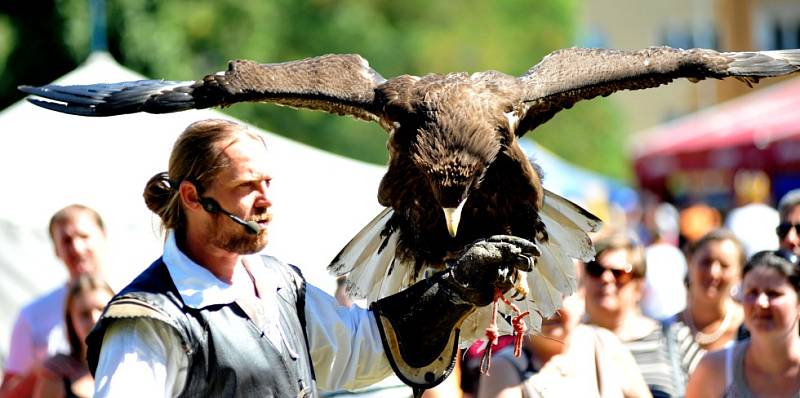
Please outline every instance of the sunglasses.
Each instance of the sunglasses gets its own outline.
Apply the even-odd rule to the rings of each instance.
[[[610,271],[614,277],[617,284],[622,285],[626,284],[632,280],[634,276],[632,267],[629,263],[624,269],[619,269],[607,268],[596,261],[593,260],[585,264],[586,273],[593,278],[600,278],[606,271]]]
[[[800,235],[800,224],[794,224],[786,222],[782,222],[784,223],[780,223],[776,229],[777,234],[781,239],[785,238],[791,229],[794,229],[796,234]]]

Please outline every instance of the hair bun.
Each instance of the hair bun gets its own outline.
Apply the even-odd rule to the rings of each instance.
[[[177,188],[170,179],[167,172],[160,172],[150,178],[145,187],[143,195],[146,205],[149,209],[158,215],[162,216],[172,195],[173,191]]]

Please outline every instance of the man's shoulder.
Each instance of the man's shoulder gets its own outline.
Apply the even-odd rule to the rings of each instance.
[[[259,254],[254,257],[260,258],[260,263],[264,265],[264,267],[274,272],[280,272],[291,277],[293,279],[300,280],[304,280],[304,277],[299,267],[295,266],[295,265],[284,262],[276,257],[264,254]]]
[[[44,314],[56,312],[60,315],[61,314],[66,293],[66,288],[64,284],[35,298],[23,307],[20,311],[20,316],[27,318],[37,318]]]
[[[124,288],[111,299],[103,315],[104,318],[137,318],[141,317],[173,322],[174,318],[180,313],[183,306],[179,294],[163,260],[160,258],[155,261]]]
[[[280,287],[286,287],[293,292],[292,295],[297,299],[305,296],[306,283],[301,271],[298,267],[284,262],[272,256],[259,254],[256,259],[249,258],[249,263],[256,261],[263,265],[263,270],[264,274],[257,278],[269,279],[275,283]],[[283,293],[285,296],[286,292],[284,289]]]
[[[168,270],[161,257],[156,260],[146,269],[139,274],[136,278],[120,291],[119,296],[135,292],[165,293],[168,291],[172,291],[176,290],[173,282]]]

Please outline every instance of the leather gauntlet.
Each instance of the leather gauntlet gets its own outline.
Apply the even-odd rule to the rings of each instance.
[[[510,288],[512,275],[518,270],[528,271],[532,265],[531,257],[538,256],[539,252],[534,244],[526,240],[511,236],[497,236],[471,244],[465,249],[457,260],[449,263],[447,269],[415,284],[405,290],[374,302],[370,308],[375,314],[386,354],[396,374],[408,385],[417,389],[427,389],[435,386],[445,379],[452,371],[458,346],[460,325],[477,307],[489,304],[492,300],[496,288],[504,291]]]

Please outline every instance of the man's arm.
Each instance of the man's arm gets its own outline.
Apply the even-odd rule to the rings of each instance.
[[[130,395],[134,391],[137,396],[161,396],[165,397],[176,396],[183,388],[186,377],[187,359],[181,348],[181,340],[175,331],[161,322],[147,318],[117,319],[108,329],[104,335],[95,376],[95,397],[113,397]]]
[[[32,394],[36,379],[36,367],[40,365],[36,363],[33,343],[31,326],[24,314],[21,312],[16,319],[12,333],[8,359],[5,365],[3,381],[0,387],[0,398],[28,397]]]
[[[321,390],[355,389],[373,384],[389,376],[393,372],[384,353],[379,331],[373,313],[356,305],[348,308],[339,305],[333,297],[313,286],[307,284],[305,309],[309,348],[313,363],[317,383]]]

